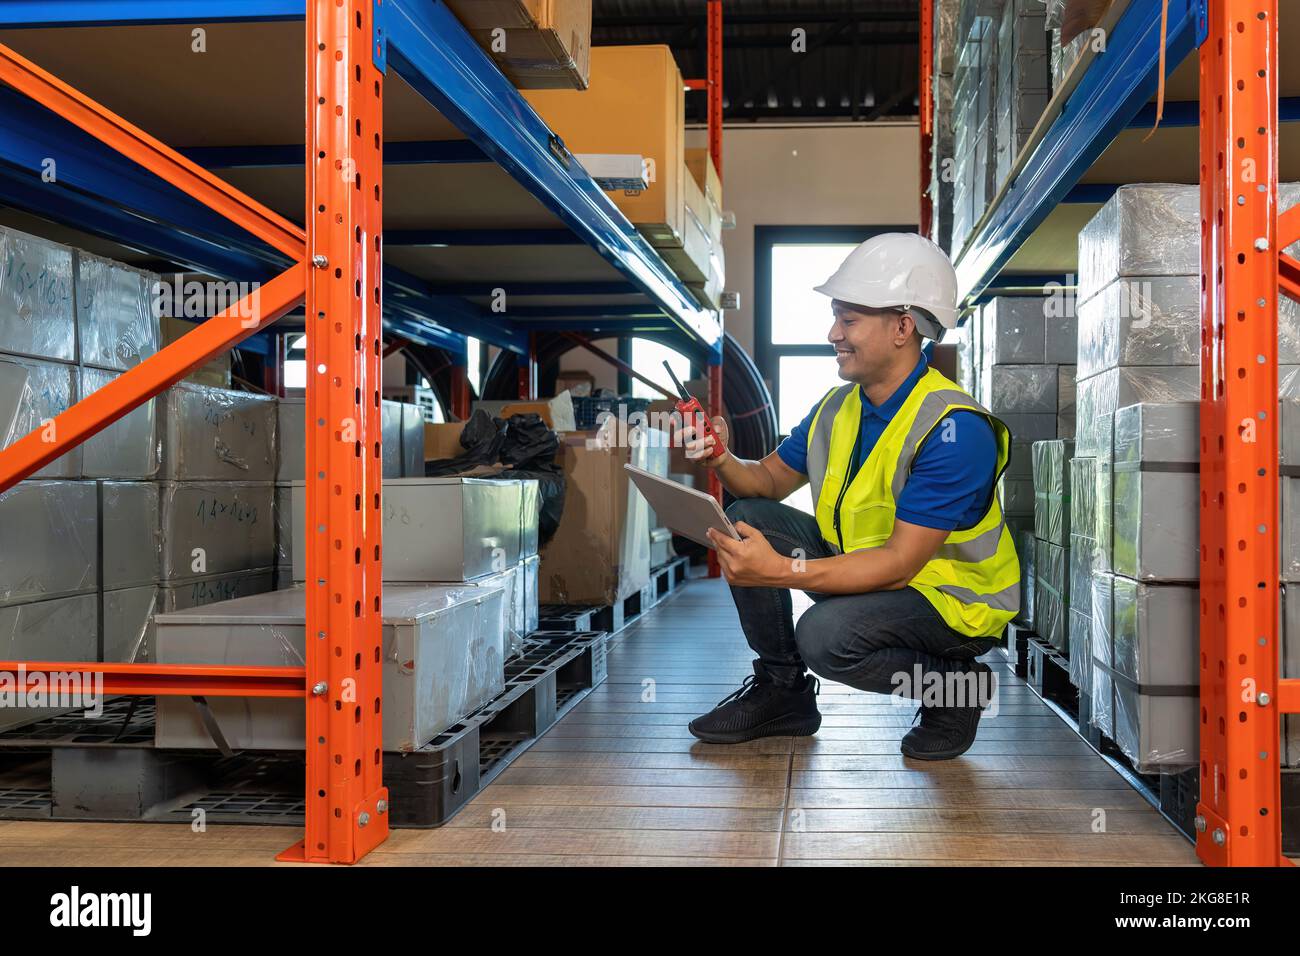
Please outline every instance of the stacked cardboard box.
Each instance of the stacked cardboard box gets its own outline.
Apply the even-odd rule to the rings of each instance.
[[[1068,652],[1068,626],[1071,603],[1071,582],[1069,553],[1071,505],[1070,466],[1074,442],[1066,440],[1036,441],[1032,446],[1034,496],[1035,574],[1033,623],[1038,635],[1062,652]]]
[[[588,81],[592,11],[591,0],[449,0],[448,6],[505,74],[521,89],[585,89]]]
[[[636,46],[599,47],[592,49],[589,85],[586,90],[532,90],[524,96],[571,153],[626,154],[642,156],[647,174],[648,188],[638,194],[610,193],[610,198],[653,247],[682,249],[686,240],[685,219],[684,84],[669,46]]]
[[[1092,575],[1096,560],[1096,459],[1089,457],[1072,457],[1068,462],[1070,474],[1070,529],[1068,558],[1071,602],[1068,612],[1067,638],[1070,682],[1080,690],[1081,704],[1090,699],[1092,666],[1091,636],[1092,620]]]

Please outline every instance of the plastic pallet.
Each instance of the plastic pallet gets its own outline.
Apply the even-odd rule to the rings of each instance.
[[[661,601],[669,594],[685,583],[689,567],[689,559],[685,557],[676,557],[651,570],[652,585],[655,589],[655,603]]]
[[[208,823],[299,825],[303,824],[302,754],[252,753],[226,758],[212,752],[162,751],[140,741],[112,744],[126,710],[107,706],[98,721],[71,714],[24,728],[22,739],[11,731],[0,753],[0,819],[192,822],[201,816]],[[529,635],[523,656],[506,664],[506,692],[414,754],[384,753],[384,776],[389,792],[393,826],[438,827],[606,677],[606,634],[543,631]],[[153,711],[140,705],[130,724],[132,734],[152,737]]]
[[[604,631],[612,635],[622,630],[659,602],[655,580],[649,584],[613,605],[597,606],[563,605],[543,605],[539,612],[539,627],[548,630],[577,631]]]
[[[1058,702],[1067,701],[1077,706],[1078,691],[1068,681],[1068,660],[1050,645],[1035,635],[1030,635],[1027,642],[1027,682],[1039,696]]]
[[[1027,678],[1028,670],[1028,640],[1032,632],[1028,627],[1012,622],[1007,626],[1005,642],[999,649],[1013,666],[1015,675],[1023,680]]]
[[[1159,778],[1159,802],[1161,812],[1177,826],[1189,838],[1195,841],[1195,820],[1197,805],[1199,798],[1199,769],[1194,767],[1178,773],[1161,774]]]

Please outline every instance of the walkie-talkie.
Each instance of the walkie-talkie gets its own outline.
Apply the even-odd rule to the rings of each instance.
[[[711,420],[698,399],[689,393],[675,375],[668,361],[666,359],[663,364],[680,396],[675,406],[677,412],[681,414],[684,425],[693,425],[697,428],[696,436],[702,438],[711,436],[715,440],[709,456],[715,458],[724,454],[725,450],[721,441],[713,427]]]

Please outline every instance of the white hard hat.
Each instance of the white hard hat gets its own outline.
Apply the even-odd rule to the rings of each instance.
[[[918,330],[928,338],[939,340],[945,329],[955,328],[957,323],[957,281],[955,271],[948,257],[939,246],[916,233],[884,233],[866,240],[851,251],[833,275],[814,290],[847,303],[874,308],[904,307],[922,312],[921,316],[913,314]]]

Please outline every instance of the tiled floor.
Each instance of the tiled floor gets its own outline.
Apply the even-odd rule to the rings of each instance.
[[[931,765],[902,758],[897,743],[912,721],[913,708],[836,684],[821,685],[822,730],[812,738],[772,738],[735,746],[704,745],[688,735],[686,723],[730,692],[750,671],[750,659],[725,584],[697,579],[617,637],[609,655],[609,678],[441,830],[395,832],[362,865],[935,865],[1196,865],[1193,848],[995,657],[1002,683],[997,716],[985,719],[974,748],[960,759]],[[298,835],[286,829],[226,826],[195,834],[182,825],[0,823],[0,863],[265,865]]]

